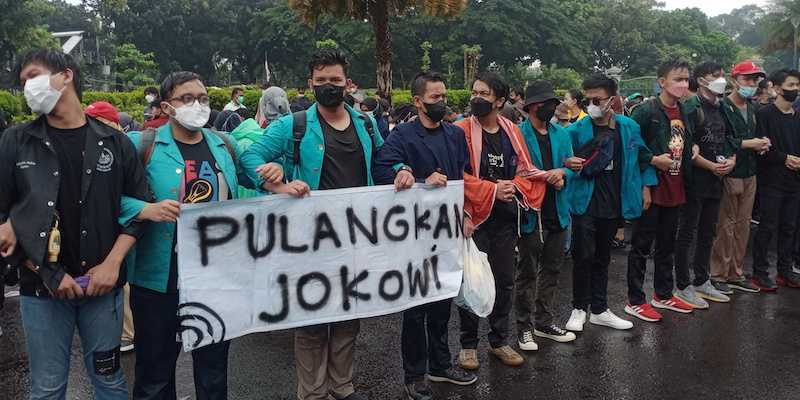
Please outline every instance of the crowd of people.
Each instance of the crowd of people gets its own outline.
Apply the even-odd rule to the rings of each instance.
[[[0,251],[6,284],[20,283],[20,305],[30,363],[32,400],[65,398],[73,334],[77,327],[88,373],[98,399],[126,399],[130,396],[120,364],[121,350],[136,352],[133,399],[175,399],[179,297],[176,224],[182,204],[219,201],[280,193],[300,198],[313,191],[387,184],[404,191],[419,183],[441,188],[449,181],[464,180],[464,232],[488,258],[495,284],[494,309],[488,317],[490,353],[508,367],[519,367],[542,341],[571,342],[589,325],[621,330],[633,329],[634,321],[658,322],[667,311],[686,314],[730,301],[733,293],[775,292],[779,286],[800,289],[800,275],[794,266],[800,251],[800,114],[793,108],[800,86],[800,71],[785,68],[768,74],[750,60],[728,70],[713,61],[692,65],[675,59],[657,69],[659,93],[647,99],[637,92],[622,98],[617,81],[598,72],[560,98],[549,81],[535,81],[522,88],[511,88],[494,72],[480,73],[472,84],[468,111],[448,108],[446,79],[434,72],[420,72],[410,83],[413,103],[390,107],[388,100],[366,96],[348,77],[349,62],[339,50],[320,50],[310,60],[308,87],[315,94],[312,102],[301,89],[293,102],[279,86],[265,88],[254,115],[245,107],[244,90],[236,88],[222,111],[212,112],[207,88],[197,73],[171,72],[158,88],[145,89],[146,110],[143,128],[105,101],[81,107],[82,78],[77,62],[56,50],[34,50],[20,58],[15,72],[36,120],[7,128],[0,138]],[[460,352],[453,358],[447,341],[452,302],[450,298],[403,311],[400,345],[407,399],[432,399],[429,381],[469,386],[477,381],[480,317],[459,307]],[[294,329],[298,399],[366,399],[353,384],[354,356],[360,321],[353,320]],[[199,399],[227,399],[229,340],[192,351],[195,388]],[[608,303],[608,272],[612,248],[625,247],[625,221],[632,223],[627,278],[627,304]],[[558,321],[555,298],[566,257],[572,257],[572,310],[568,321]],[[752,274],[745,275],[745,260],[756,199],[759,224],[754,238]],[[773,277],[767,249],[777,240],[777,274]],[[647,259],[654,261],[652,295],[646,294]],[[622,309],[630,318],[619,317],[612,309]]]

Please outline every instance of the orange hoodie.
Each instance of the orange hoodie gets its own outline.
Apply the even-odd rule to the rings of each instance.
[[[465,197],[464,209],[476,227],[485,221],[491,213],[496,197],[496,183],[487,180],[483,180],[479,178],[483,139],[482,135],[483,129],[475,116],[455,123],[465,131],[466,139],[470,155],[470,164],[474,174],[464,173]],[[498,123],[508,136],[517,155],[517,172],[512,181],[522,198],[520,205],[525,209],[539,209],[545,197],[547,172],[537,169],[532,162],[524,139],[518,127],[509,120],[498,114]]]

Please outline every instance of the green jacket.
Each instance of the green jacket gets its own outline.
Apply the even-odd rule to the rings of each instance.
[[[294,119],[293,114],[289,114],[270,124],[265,134],[242,154],[242,162],[246,172],[255,185],[260,188],[263,184],[263,180],[256,172],[256,168],[263,164],[271,162],[278,162],[283,165],[286,178],[290,180],[298,179],[307,183],[312,190],[318,190],[325,150],[325,142],[315,102],[306,112],[306,132],[300,144],[300,168],[295,168],[294,159],[293,123]],[[371,172],[373,162],[372,145],[370,136],[362,119],[363,114],[346,105],[348,111],[355,126],[357,135],[363,148],[367,167],[367,179],[370,186],[374,185]],[[374,145],[377,150],[384,144],[376,123],[372,117],[368,117],[367,121],[373,125],[373,135]]]
[[[242,152],[244,152],[253,143],[259,140],[261,136],[263,136],[265,129],[261,127],[255,119],[251,118],[245,120],[236,128],[230,132],[230,136],[237,142]],[[249,189],[240,186],[238,189],[238,198],[249,198],[258,196],[260,191],[259,190]]]
[[[166,222],[156,223],[150,222],[134,248],[127,257],[129,283],[163,293],[167,288],[176,224]],[[171,126],[169,123],[157,129],[150,160],[145,167],[147,178],[156,202],[169,199],[178,201],[179,187],[185,166],[183,158],[172,134]],[[230,154],[223,140],[215,134],[204,129],[203,134],[212,154],[223,173],[233,199],[237,199],[237,166]],[[123,197],[119,221],[122,226],[128,226],[148,203],[133,198]],[[141,132],[130,132],[129,137],[138,150],[141,146]],[[235,141],[231,141],[238,158],[240,158],[240,151]]]
[[[743,140],[754,139],[756,132],[756,124],[755,107],[751,101],[746,101],[746,107],[747,121],[745,121],[736,105],[726,96],[723,105],[723,112],[730,124],[734,132],[734,144],[737,148],[736,155],[736,165],[734,169],[727,177],[742,178],[747,178],[756,175],[757,169],[757,155],[755,151],[741,148]]]
[[[669,141],[671,137],[671,122],[659,97],[654,98],[635,107],[631,114],[631,118],[639,125],[642,138],[654,156],[670,152],[669,147]],[[685,130],[684,147],[682,157],[683,161],[681,167],[685,179],[690,179],[692,172],[691,164],[693,141],[698,116],[695,110],[699,102],[695,105],[694,100],[689,99],[689,105],[679,101],[678,104],[681,110],[681,117]],[[646,160],[640,157],[640,164],[649,164],[650,160]]]
[[[574,156],[571,137],[563,127],[548,123],[548,136],[551,146],[553,169],[562,168],[565,172],[565,184],[572,179],[574,172],[568,168],[564,168],[564,160]],[[542,169],[544,168],[541,151],[535,132],[529,120],[525,120],[519,126],[527,145],[532,161],[537,168]],[[565,228],[569,225],[570,217],[570,201],[569,192],[565,186],[562,190],[556,191],[556,209],[561,227]],[[537,223],[537,212],[526,212],[525,221],[522,226],[522,231],[527,234],[536,231]],[[548,186],[546,190],[556,190]]]

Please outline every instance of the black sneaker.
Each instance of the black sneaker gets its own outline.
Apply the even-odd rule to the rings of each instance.
[[[534,330],[534,335],[544,338],[550,339],[561,343],[570,342],[576,339],[576,335],[572,333],[554,325],[543,327],[539,327]]]
[[[451,367],[448,370],[440,372],[432,372],[427,375],[428,381],[440,383],[448,383],[461,386],[471,385],[477,381],[477,376],[473,374],[458,368]]]
[[[758,293],[762,290],[744,277],[740,279],[732,280],[728,280],[727,285],[732,289],[733,289],[749,293]]]
[[[416,381],[405,385],[405,393],[408,400],[432,400],[433,396],[432,391],[427,383],[423,380],[421,381]]]
[[[714,288],[719,292],[725,295],[730,295],[734,293],[734,292],[731,288],[727,283],[723,281],[719,281],[711,280],[711,283]]]

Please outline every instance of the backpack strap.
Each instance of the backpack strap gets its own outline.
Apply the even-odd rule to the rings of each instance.
[[[293,160],[295,170],[300,164],[300,144],[306,132],[307,120],[307,110],[302,110],[293,113],[293,126],[292,130],[293,144]]]
[[[144,167],[148,165],[154,149],[154,142],[156,134],[156,130],[152,128],[147,128],[141,132],[141,139],[140,146],[138,151],[139,157],[142,162]]]
[[[223,141],[235,165],[237,161],[237,157],[235,149],[228,134],[211,129],[212,130],[208,130],[213,133]]]
[[[371,142],[372,154],[373,159],[375,158],[377,149],[376,148],[375,138],[374,127],[369,117],[365,113],[361,112],[359,118],[363,121]]]

